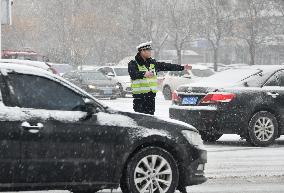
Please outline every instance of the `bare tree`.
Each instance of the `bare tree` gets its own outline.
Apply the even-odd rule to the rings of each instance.
[[[166,41],[168,37],[168,35],[166,31],[166,23],[165,10],[160,8],[163,2],[164,1],[158,0],[154,2],[150,0],[146,0],[141,2],[141,17],[142,21],[141,24],[141,29],[142,35],[144,39],[151,40],[153,43],[154,50],[154,54],[157,59],[159,58],[159,54],[162,47]]]
[[[255,63],[256,50],[258,46],[265,41],[267,36],[272,34],[273,30],[271,28],[271,23],[269,14],[271,7],[271,1],[261,0],[248,0],[242,2],[244,3],[238,5],[235,11],[235,18],[236,16],[234,28],[233,32],[235,36],[243,40],[247,43],[249,49],[250,61],[250,65],[254,65]]]
[[[173,42],[173,46],[175,47],[177,53],[178,63],[179,64],[183,63],[182,62],[182,51],[185,45],[188,44],[193,41],[194,33],[195,35],[196,17],[195,6],[195,1],[191,0],[168,0],[163,3],[167,12],[167,31],[170,37],[170,41]]]
[[[210,44],[213,50],[214,60],[214,70],[217,71],[218,69],[218,63],[220,43],[224,38],[229,36],[231,29],[232,26],[231,21],[232,17],[231,12],[228,5],[226,8],[227,3],[231,2],[229,1],[215,0],[202,0],[199,5],[198,10],[199,22],[200,20],[199,27],[199,33],[200,37],[206,39]]]

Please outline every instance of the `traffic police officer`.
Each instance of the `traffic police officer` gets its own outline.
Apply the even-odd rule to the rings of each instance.
[[[155,59],[151,58],[151,49],[152,51],[151,44],[153,42],[146,42],[137,46],[138,52],[134,60],[131,60],[128,65],[128,71],[132,81],[131,85],[133,97],[133,108],[135,112],[138,112],[153,115],[155,111],[155,96],[158,91],[157,72],[162,71],[176,71],[189,70],[192,68],[191,65],[187,64],[183,66],[179,65],[162,62],[157,62]]]

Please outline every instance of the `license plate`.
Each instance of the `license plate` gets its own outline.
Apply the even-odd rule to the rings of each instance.
[[[112,93],[112,90],[108,89],[106,89],[105,91],[104,89],[104,94],[109,95],[113,94]]]
[[[197,104],[198,100],[198,97],[184,97],[182,100],[182,104],[185,105],[193,105]]]

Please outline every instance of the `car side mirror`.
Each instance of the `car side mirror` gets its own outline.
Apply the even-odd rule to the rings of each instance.
[[[94,101],[89,100],[91,99],[85,98],[84,101],[85,102],[84,109],[87,113],[88,115],[92,115],[98,112],[98,110],[93,102]]]

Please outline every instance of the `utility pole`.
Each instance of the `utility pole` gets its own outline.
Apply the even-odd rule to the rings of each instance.
[[[12,17],[11,12],[12,8],[11,7],[13,3],[13,0],[0,0],[0,23],[1,21],[0,30],[0,58],[1,60],[2,52],[2,41],[1,43],[2,37],[2,25],[11,25],[12,23]]]
[[[0,5],[0,22],[1,20],[0,27],[0,60],[2,56],[2,40],[1,42],[2,38],[2,0],[1,0]]]

